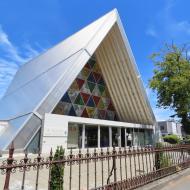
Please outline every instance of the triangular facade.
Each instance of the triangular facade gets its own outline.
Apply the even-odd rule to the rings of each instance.
[[[15,77],[5,95],[0,102],[0,121],[6,122],[7,126],[0,135],[0,150],[5,150],[14,139],[15,148],[26,149],[41,128],[43,121],[44,113],[51,113],[60,108],[60,112],[75,116],[105,118],[111,117],[107,111],[110,109],[119,120],[125,122],[145,124],[154,124],[155,120],[152,110],[150,106],[141,81],[140,75],[136,67],[135,61],[117,11],[114,10],[99,19],[44,53],[21,67],[16,74]],[[104,96],[112,101],[111,105],[107,105]],[[95,56],[97,64],[89,61]],[[94,67],[94,74],[88,71]],[[100,69],[101,73],[95,72]],[[106,105],[106,109],[102,108]],[[104,95],[108,92],[109,95]]]

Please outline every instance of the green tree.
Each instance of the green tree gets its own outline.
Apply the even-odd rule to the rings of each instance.
[[[63,164],[54,164],[52,165],[51,174],[51,180],[50,189],[53,190],[63,190],[63,182],[64,172],[64,168]],[[55,152],[53,160],[56,161],[63,159],[64,154],[64,150],[61,145],[61,147],[57,147],[56,152]]]
[[[169,108],[175,111],[176,114],[174,115],[181,119],[182,126],[186,132],[190,134],[190,64],[189,49],[187,45],[179,46],[173,44],[171,45],[166,44],[163,50],[158,53],[152,54],[151,58],[155,65],[154,74],[152,78],[149,82],[150,88],[157,93],[157,106],[165,109]]]

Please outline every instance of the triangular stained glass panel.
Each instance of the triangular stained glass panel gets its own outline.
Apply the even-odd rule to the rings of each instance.
[[[88,61],[85,65],[85,68],[90,69],[91,69],[91,67]]]
[[[64,114],[63,105],[60,103],[58,103],[58,104],[55,108],[53,112],[54,114],[58,114],[63,115]]]
[[[73,105],[76,115],[80,117],[82,115],[84,108],[84,106],[78,105],[74,104],[76,105]]]
[[[63,108],[64,112],[63,114],[65,115],[69,115],[69,112],[72,106],[72,104],[70,103],[62,103]]]
[[[95,83],[96,82],[94,77],[92,73],[91,72],[87,79],[90,83],[91,82]]]
[[[102,76],[98,73],[94,72],[92,73],[94,78],[97,83],[101,77]]]
[[[105,84],[103,77],[101,75],[101,77],[98,82],[98,84],[100,84],[104,86]]]
[[[90,95],[90,94],[85,93],[81,92],[81,97],[82,97],[85,104],[88,102]]]
[[[105,107],[103,102],[101,98],[100,99],[98,105],[99,110],[100,109],[104,109],[104,107]]]
[[[105,119],[106,111],[104,110],[99,110],[99,118],[104,119]]]
[[[105,108],[106,109],[107,109],[109,105],[111,100],[109,99],[111,98],[106,97],[102,97],[102,100],[104,104]]]
[[[97,108],[95,108],[94,114],[93,118],[98,119],[99,119],[98,115],[99,113]]]
[[[79,91],[81,89],[85,81],[81,79],[77,78],[76,81],[78,85]]]
[[[101,96],[101,94],[99,90],[97,83],[92,93],[93,95],[97,96]]]
[[[84,80],[85,80],[85,78],[82,73],[83,72],[80,72],[77,77],[78,78]]]
[[[87,109],[88,115],[91,119],[94,115],[94,113],[95,109],[90,107],[85,108]]]
[[[95,83],[89,82],[88,81],[88,86],[90,90],[91,94],[92,93],[96,85]]]
[[[83,117],[89,118],[88,113],[86,109],[86,107],[83,111],[82,115],[80,116]]]
[[[87,104],[87,106],[91,107],[95,107],[95,104],[93,100],[92,96],[91,96],[88,101]]]
[[[61,99],[62,102],[66,102],[71,103],[70,97],[69,96],[67,91]]]
[[[90,73],[90,70],[84,67],[81,72],[81,76],[82,75],[84,79],[87,79]]]
[[[82,92],[90,94],[92,92],[90,90],[87,82],[85,82],[85,83],[81,89],[81,93]]]
[[[108,107],[108,110],[112,111],[116,111],[115,110],[111,101],[110,102],[110,103]]]
[[[79,93],[74,103],[75,104],[80,105],[84,105],[83,99],[82,98],[80,94],[81,93]]]
[[[75,79],[70,88],[70,89],[77,90],[79,90],[78,85],[76,81]]]
[[[102,94],[103,94],[105,90],[105,86],[99,85],[98,84],[98,88],[102,96]]]
[[[69,91],[68,89],[68,94],[72,103],[74,103],[75,100],[79,93],[78,91],[71,89]]]
[[[74,110],[73,106],[72,106],[69,112],[69,116],[76,116],[75,110]]]
[[[98,63],[96,63],[93,68],[93,71],[96,72],[100,72],[100,69]]]
[[[109,95],[107,87],[105,87],[105,89],[102,95],[104,97],[109,97]]]
[[[95,104],[96,104],[96,107],[98,105],[100,98],[101,97],[96,96],[92,96],[93,99]]]
[[[88,62],[91,68],[93,68],[96,62],[96,61],[92,59],[91,58]]]

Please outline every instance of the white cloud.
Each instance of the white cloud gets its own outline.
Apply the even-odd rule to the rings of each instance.
[[[184,33],[188,35],[190,35],[190,23],[186,20],[181,21],[177,22],[178,21],[173,22],[172,26],[171,24],[171,29],[179,33]]]
[[[157,37],[157,33],[152,27],[148,27],[150,28],[147,28],[146,32],[145,30],[146,35],[153,37]]]
[[[181,20],[177,18],[176,17],[174,13],[175,13],[177,6],[177,1],[172,0],[168,0],[164,2],[166,3],[165,4],[162,9],[159,10],[153,20],[149,23],[145,32],[148,35],[154,37],[158,37],[163,40],[163,38],[165,38],[171,40],[175,40],[175,41],[180,39],[185,40],[185,39],[188,40],[190,35],[190,23],[188,20],[182,19]]]
[[[18,48],[10,41],[8,35],[2,28],[0,24],[0,98],[2,97],[16,72],[21,65],[27,62],[31,59],[39,54],[39,51],[36,50],[32,48],[30,44],[25,44],[23,49],[22,50],[22,57]]]

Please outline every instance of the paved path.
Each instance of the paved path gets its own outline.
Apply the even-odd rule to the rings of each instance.
[[[170,181],[165,187],[160,189],[161,190],[190,190],[190,173],[189,175],[180,177],[179,179]]]

